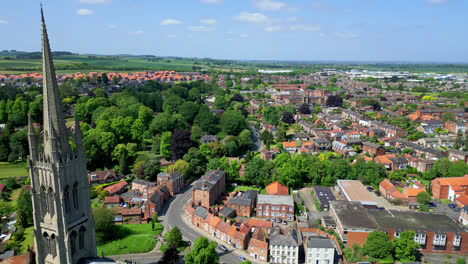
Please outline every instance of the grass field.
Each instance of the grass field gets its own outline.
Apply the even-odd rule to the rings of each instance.
[[[16,163],[14,164],[6,162],[0,162],[0,179],[12,177],[17,177],[28,176],[29,174],[26,163]]]
[[[96,248],[99,256],[103,251],[105,256],[125,254],[138,253],[143,253],[151,251],[155,247],[157,240],[153,238],[155,234],[156,235],[160,235],[163,231],[163,227],[159,222],[155,226],[156,231],[152,231],[152,224],[132,224],[120,225],[119,228],[125,228],[129,230],[129,235],[119,240],[115,240],[99,246]]]
[[[21,252],[18,254],[23,254],[27,253],[28,245],[32,248],[34,242],[33,235],[33,226],[26,228],[24,234],[25,239],[21,244]]]

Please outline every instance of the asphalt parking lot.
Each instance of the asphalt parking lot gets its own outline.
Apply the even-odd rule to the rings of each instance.
[[[458,221],[460,213],[455,211],[447,205],[443,203],[438,203],[434,201],[433,201],[437,206],[433,208],[432,208],[435,212],[439,212],[447,214],[449,216],[455,220]]]

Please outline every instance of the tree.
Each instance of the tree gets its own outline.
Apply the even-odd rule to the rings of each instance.
[[[191,169],[191,173],[195,176],[199,176],[205,173],[207,160],[205,156],[203,155],[199,149],[193,147],[188,150],[187,154],[184,155],[183,159],[189,163]]]
[[[177,171],[187,176],[187,175],[191,174],[191,171],[190,166],[188,162],[182,159],[178,159],[173,165],[171,165],[168,167],[169,171]]]
[[[217,132],[216,124],[218,123],[216,116],[212,113],[210,111],[207,107],[200,107],[199,111],[194,121],[194,124],[198,126],[205,132],[211,134],[216,134]]]
[[[456,120],[456,117],[454,113],[452,112],[444,112],[441,116],[441,121],[444,122],[444,123],[448,121],[452,121],[452,122]]]
[[[328,97],[326,103],[327,106],[332,107],[341,107],[343,103],[343,98],[337,95],[331,95],[329,96]]]
[[[178,264],[180,263],[180,259],[179,252],[177,248],[178,247],[171,246],[165,250],[162,257],[160,261],[158,261],[158,264]]]
[[[179,228],[177,227],[175,227],[166,233],[164,237],[166,239],[168,247],[178,247],[181,245],[182,241],[182,235]]]
[[[269,106],[269,107],[265,109],[263,113],[264,115],[265,121],[269,124],[274,125],[278,125],[278,123],[280,120],[281,116],[277,107],[273,106]]]
[[[159,222],[158,217],[158,216],[157,212],[155,212],[152,218],[152,222],[154,223],[158,223]]]
[[[466,261],[464,257],[458,257],[456,260],[456,264],[466,264]]]
[[[272,143],[274,139],[273,135],[268,131],[266,130],[260,134],[260,139],[266,146],[268,150],[269,148]]]
[[[253,142],[251,137],[251,133],[250,130],[246,129],[245,129],[239,134],[238,139],[239,143],[241,148],[246,149],[250,149],[252,146]]]
[[[179,108],[179,114],[181,114],[184,118],[187,123],[192,124],[198,113],[199,109],[199,108],[198,104],[188,101],[186,102],[184,102]]]
[[[429,203],[431,201],[431,197],[427,192],[423,191],[419,193],[418,193],[416,198],[417,202],[421,204],[421,205]]]
[[[112,239],[115,235],[114,213],[110,210],[106,208],[93,208],[93,216],[95,224],[96,240],[97,244],[101,244]]]
[[[371,257],[378,258],[385,258],[392,255],[393,247],[392,242],[390,242],[389,238],[385,232],[379,231],[371,231],[368,235],[366,240],[363,245],[364,250],[365,254]]]
[[[190,264],[215,264],[219,262],[219,257],[216,251],[216,246],[217,246],[216,242],[209,242],[207,238],[203,237],[198,237],[195,242],[191,251],[185,255],[185,263]]]
[[[299,108],[298,110],[300,114],[309,114],[311,113],[310,108],[310,106],[308,104],[304,103],[302,103]]]
[[[147,165],[144,170],[145,178],[150,181],[156,181],[157,177],[157,175],[160,171],[160,163],[158,159],[152,159]]]
[[[284,112],[283,116],[282,117],[281,121],[288,124],[292,124],[296,122],[295,121],[293,114],[289,112]]]
[[[238,135],[242,130],[247,128],[246,122],[244,116],[238,111],[226,111],[222,116],[220,120],[220,123],[223,130],[226,134],[231,135]]]
[[[170,131],[166,131],[168,132],[164,132],[161,137],[160,149],[160,153],[163,157],[167,159],[171,157],[171,150],[170,150],[172,134]]]
[[[28,191],[22,190],[17,200],[17,216],[18,214],[17,220],[18,224],[22,227],[25,228],[32,225],[33,223],[33,212],[31,195]]]
[[[193,145],[193,144],[190,138],[190,132],[186,130],[180,130],[182,131],[177,131],[173,134],[170,147],[172,154],[172,159],[175,160],[182,158]]]
[[[396,259],[400,260],[411,261],[415,261],[418,253],[418,248],[420,247],[419,243],[415,242],[414,240],[415,232],[413,231],[403,231],[405,232],[401,232],[399,238],[394,238],[393,245],[394,243],[395,251],[395,255]]]

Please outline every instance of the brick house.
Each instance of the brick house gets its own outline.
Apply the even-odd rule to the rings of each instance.
[[[121,210],[122,220],[124,224],[140,224],[141,222],[142,211],[141,208],[133,208],[127,209],[125,208]]]
[[[122,201],[121,197],[117,196],[111,196],[109,197],[105,197],[104,204],[105,207],[107,208],[118,207]]]
[[[169,199],[170,195],[169,188],[166,186],[157,186],[149,196],[149,198],[145,205],[145,215],[147,219],[151,219],[154,215],[154,214],[159,212],[159,211],[167,200]]]
[[[440,199],[448,199],[452,201],[460,195],[463,194],[468,194],[468,175],[461,177],[457,177],[437,178],[432,180],[431,184],[433,196]]]
[[[237,215],[240,216],[246,217],[250,217],[253,210],[255,203],[256,205],[256,200],[258,192],[254,190],[248,190],[245,192],[239,192],[233,197],[229,199],[226,205],[226,206],[230,207],[235,210]]]
[[[174,171],[170,173],[166,172],[162,172],[157,175],[157,181],[159,185],[163,186],[167,186],[169,189],[169,194],[174,195],[178,193],[183,189],[185,185],[184,178],[184,174],[181,173],[177,171]]]
[[[454,202],[458,207],[463,208],[468,205],[468,195],[466,194],[462,194],[456,198]]]
[[[114,170],[106,170],[102,171],[99,171],[88,173],[88,178],[90,186],[91,185],[107,183],[113,182],[119,180],[119,176],[118,178]]]
[[[218,197],[224,192],[225,188],[225,172],[220,170],[212,170],[201,177],[197,184],[195,186],[192,192],[192,202],[197,205],[200,205],[206,208],[208,208],[213,205]]]
[[[452,161],[456,161],[461,160],[466,163],[468,163],[468,152],[466,151],[462,151],[454,149],[450,149],[448,158]]]
[[[199,206],[197,207],[196,207],[192,214],[188,214],[192,216],[192,224],[197,227],[203,230],[203,228],[205,221],[209,214],[208,210],[206,208]]]
[[[464,206],[461,211],[460,213],[459,220],[460,224],[462,224],[464,226],[468,225],[468,206]]]
[[[261,150],[261,154],[260,158],[266,160],[272,160],[274,156],[274,152],[270,150],[264,149]]]
[[[127,191],[128,184],[126,181],[122,181],[117,183],[116,183],[105,188],[103,190],[108,192],[110,196],[113,196],[121,194]]]
[[[255,229],[250,239],[248,250],[249,256],[256,260],[257,261],[267,262],[268,260],[268,244],[265,231],[261,229]]]
[[[157,183],[155,182],[151,182],[139,179],[134,179],[132,182],[132,191],[136,191],[141,193],[145,195],[148,195],[151,191],[153,189],[157,186]]]
[[[236,248],[241,249],[243,250],[247,248],[250,237],[250,232],[251,232],[250,228],[244,225],[241,225],[234,233],[232,241],[232,246]]]
[[[290,221],[294,220],[294,203],[291,196],[287,195],[267,195],[259,194],[257,200],[257,217],[270,218],[278,218],[285,219]]]
[[[362,149],[364,153],[368,153],[369,155],[374,156],[385,155],[385,149],[383,146],[369,142],[363,142],[362,145],[363,145],[363,149]]]

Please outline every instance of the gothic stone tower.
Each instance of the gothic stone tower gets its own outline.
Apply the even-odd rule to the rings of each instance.
[[[76,264],[81,258],[96,257],[95,232],[89,197],[89,186],[86,167],[86,160],[83,150],[82,137],[79,123],[75,119],[75,130],[73,134],[67,130],[61,106],[55,72],[43,12],[41,6],[42,28],[43,85],[43,130],[40,136],[36,134],[29,118],[28,134],[30,151],[29,163],[34,217],[34,236],[37,263]],[[71,146],[69,142],[75,142]]]

